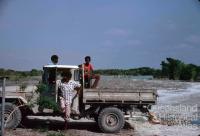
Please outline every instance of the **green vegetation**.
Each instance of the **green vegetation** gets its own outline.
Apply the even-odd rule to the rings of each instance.
[[[19,88],[20,86],[20,91],[25,91],[26,87],[27,89],[27,84],[25,83],[24,83],[20,84]]]
[[[135,68],[129,69],[103,69],[95,70],[94,72],[95,74],[106,75],[119,75],[138,76],[145,76],[150,75],[154,77],[159,79],[162,78],[167,78],[171,80],[175,80],[194,81],[199,81],[200,79],[200,66],[199,66],[192,64],[186,64],[183,62],[177,59],[171,58],[166,58],[166,60],[162,61],[161,64],[161,69],[157,69],[148,67]],[[21,79],[33,76],[40,76],[42,75],[42,71],[40,70],[33,69],[30,71],[16,71],[8,69],[9,70],[7,70],[0,68],[0,76],[6,76],[10,77],[10,80],[18,81]]]
[[[153,76],[158,78],[162,76],[161,75],[162,71],[160,69],[156,69],[147,67],[140,67],[142,68],[128,69],[111,69],[99,70],[95,70],[94,72],[95,74],[106,75],[130,75],[134,76],[145,75],[153,75]]]
[[[38,129],[39,132],[48,132],[49,130],[47,126],[39,126]]]
[[[36,103],[41,107],[39,108],[45,109],[43,108],[53,109],[54,111],[58,111],[60,110],[57,104],[54,100],[55,99],[44,95],[40,95],[42,96],[38,98]],[[37,87],[36,92],[42,94],[40,93],[44,94],[48,91],[52,89],[50,88],[46,85],[41,83],[37,85]]]
[[[63,133],[59,132],[57,133],[48,133],[47,136],[65,136]]]
[[[200,66],[199,66],[192,64],[186,64],[183,62],[177,59],[170,58],[166,58],[166,61],[162,61],[161,64],[161,69],[157,69],[146,67],[137,68],[133,69],[113,69],[99,70],[95,70],[96,75],[97,74],[104,75],[130,75],[134,76],[145,75],[151,75],[155,78],[167,78],[171,80],[175,80],[194,81],[199,81],[200,79]]]
[[[165,77],[170,79],[171,80],[178,80],[191,81],[195,81],[199,80],[200,76],[200,66],[197,66],[193,64],[186,64],[183,62],[179,60],[171,58],[166,58],[166,61],[162,61],[161,63],[162,69],[162,77]]]
[[[45,84],[41,83],[37,85],[36,93],[44,93],[48,91],[48,86]]]
[[[40,108],[45,109],[43,108],[52,109],[56,112],[57,111],[59,111],[59,107],[53,98],[51,100],[51,98],[47,96],[45,97],[44,95],[43,97],[39,97],[39,100],[38,98],[37,103],[40,107]]]
[[[18,81],[19,80],[27,77],[34,76],[41,76],[42,72],[41,70],[32,69],[31,71],[17,71],[9,69],[6,69],[0,68],[0,76],[8,76],[10,80]]]

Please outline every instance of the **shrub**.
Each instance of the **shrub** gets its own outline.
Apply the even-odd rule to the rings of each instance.
[[[27,89],[27,84],[26,83],[22,83],[19,87],[20,87],[20,91],[25,91],[26,87]]]
[[[50,133],[46,135],[48,136],[65,136],[65,135],[59,132],[60,133]]]
[[[36,92],[40,94],[40,97],[38,98],[36,103],[41,107],[39,108],[41,108],[45,109],[43,108],[53,109],[55,111],[59,111],[59,107],[57,103],[55,101],[53,95],[52,97],[47,95],[49,93],[47,92],[51,90],[51,87],[49,87],[45,84],[41,83],[37,85],[37,87]]]

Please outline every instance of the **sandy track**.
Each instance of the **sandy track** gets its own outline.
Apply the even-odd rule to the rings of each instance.
[[[65,131],[62,121],[55,123],[47,121],[36,120],[32,119],[30,125],[26,128],[18,128],[15,130],[11,130],[7,131],[6,136],[16,136],[20,135],[25,136],[45,136],[49,133],[57,133],[60,131],[67,136],[69,135],[82,136],[121,136],[119,135],[128,136],[151,136],[155,135],[162,136],[196,136],[200,135],[200,129],[197,127],[184,126],[176,125],[154,125],[144,121],[132,121],[130,122],[134,129],[130,129],[130,127],[125,127],[120,133],[114,134],[107,134],[101,133],[96,123],[91,121],[85,120],[80,121],[82,122],[74,122],[70,123],[69,129]],[[182,104],[187,105],[191,105],[197,104],[199,108],[200,102],[200,83],[189,83],[185,82],[152,80],[142,81],[134,80],[130,81],[120,79],[115,81],[111,80],[108,81],[104,80],[100,82],[100,87],[104,88],[105,87],[109,87],[112,83],[112,87],[117,88],[121,87],[140,88],[151,88],[158,89],[158,93],[160,97],[159,97],[157,106],[164,105],[162,104],[173,105]],[[43,130],[47,131],[49,132],[40,132]],[[169,113],[173,115],[175,113],[171,112]],[[154,112],[161,112],[158,110]]]

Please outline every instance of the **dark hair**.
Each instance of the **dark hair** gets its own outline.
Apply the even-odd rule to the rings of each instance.
[[[52,55],[51,57],[51,61],[54,63],[58,63],[58,56],[56,55]]]
[[[66,71],[61,74],[62,77],[66,77],[71,79],[72,75],[70,71]]]
[[[85,62],[88,58],[90,62],[91,61],[91,57],[90,56],[86,56],[85,58]]]

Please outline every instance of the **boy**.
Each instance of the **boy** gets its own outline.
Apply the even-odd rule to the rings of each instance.
[[[62,78],[61,82],[58,83],[58,87],[61,91],[62,93],[62,97],[60,97],[60,104],[62,105],[60,105],[63,112],[65,112],[65,120],[68,120],[70,117],[71,109],[71,105],[73,101],[73,100],[79,92],[81,88],[81,84],[78,83],[72,80],[71,79],[72,75],[70,71],[65,71],[67,72],[63,72],[61,76],[62,76]],[[74,92],[75,89],[78,92]]]
[[[100,76],[97,74],[93,74],[93,67],[90,63],[91,61],[91,57],[90,56],[86,56],[85,58],[84,69],[84,78],[87,79],[95,79],[95,80],[91,88],[96,88],[100,79]]]

